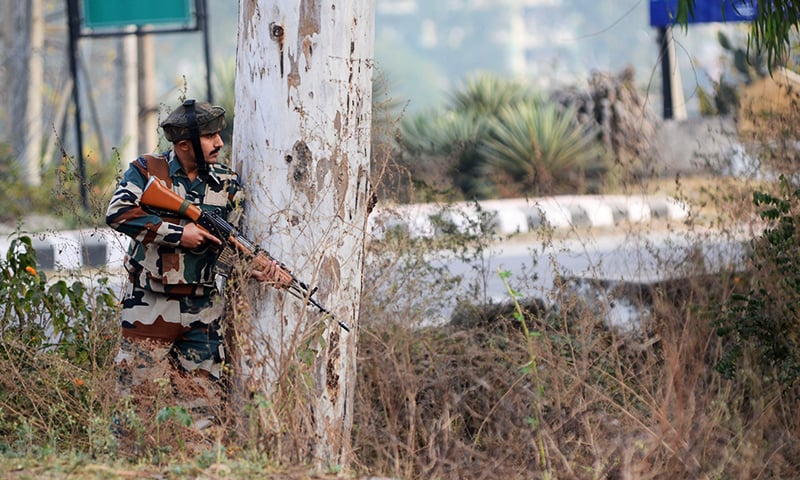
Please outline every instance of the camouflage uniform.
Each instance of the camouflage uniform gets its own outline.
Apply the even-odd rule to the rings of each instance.
[[[219,251],[206,244],[195,250],[187,250],[180,245],[183,229],[189,220],[183,218],[159,216],[141,207],[139,201],[149,177],[154,175],[179,195],[204,210],[215,210],[234,225],[239,216],[242,193],[239,176],[228,167],[217,163],[208,165],[208,175],[191,181],[173,150],[157,155],[143,155],[133,162],[124,174],[109,204],[106,221],[113,229],[132,237],[125,263],[129,279],[122,303],[121,329],[122,339],[117,361],[120,368],[120,393],[130,393],[131,386],[168,375],[163,368],[165,361],[185,372],[199,373],[201,377],[219,379],[223,356],[221,322],[223,307],[216,285],[214,266]],[[205,104],[197,104],[197,118],[200,134],[215,133],[224,128],[224,110]],[[162,125],[168,140],[175,142],[187,138],[188,132],[182,125],[179,111],[173,113]]]

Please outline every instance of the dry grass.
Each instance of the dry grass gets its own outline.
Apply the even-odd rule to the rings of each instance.
[[[637,333],[612,332],[576,298],[562,297],[562,311],[525,312],[538,365],[538,379],[523,367],[531,361],[525,337],[512,312],[495,312],[472,327],[456,326],[409,328],[391,322],[368,324],[362,334],[354,440],[361,466],[370,471],[402,478],[620,478],[791,478],[798,475],[798,424],[785,412],[797,399],[757,378],[747,379],[751,386],[744,391],[740,382],[724,380],[713,368],[723,348],[713,326],[713,306],[723,302],[738,286],[737,276],[723,273],[686,282],[657,285],[649,292],[653,307],[652,319]]]

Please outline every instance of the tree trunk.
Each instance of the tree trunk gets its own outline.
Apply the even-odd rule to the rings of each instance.
[[[139,67],[138,90],[138,110],[139,120],[138,143],[138,152],[143,153],[156,151],[158,144],[158,105],[156,100],[155,87],[154,48],[154,35],[137,36],[137,63]]]
[[[43,59],[44,37],[44,22],[41,0],[14,1],[13,24],[14,35],[12,41],[11,59],[12,109],[12,125],[14,152],[19,164],[21,180],[29,185],[37,185],[41,184],[42,128],[41,120],[42,106]]]
[[[337,317],[351,326],[349,331],[295,298],[271,289],[261,290],[252,306],[253,320],[247,332],[239,332],[249,343],[241,347],[251,369],[249,382],[268,395],[272,405],[283,402],[302,412],[295,418],[279,418],[295,436],[301,429],[306,438],[295,438],[287,453],[285,446],[275,445],[289,456],[314,460],[319,465],[345,465],[349,462],[356,361],[357,328],[369,193],[369,166],[374,5],[372,0],[245,0],[240,3],[233,151],[234,165],[243,175],[248,197],[245,213],[247,233],[288,266],[299,280],[320,288],[314,296]],[[290,415],[284,407],[278,415]],[[285,429],[278,429],[284,439]]]
[[[119,40],[119,68],[121,79],[122,91],[120,96],[121,103],[120,116],[120,143],[118,153],[122,170],[126,169],[129,163],[135,159],[139,152],[139,145],[138,132],[139,126],[138,115],[139,111],[138,102],[139,95],[138,88],[138,74],[137,69],[138,63],[137,38],[133,35],[124,35]]]

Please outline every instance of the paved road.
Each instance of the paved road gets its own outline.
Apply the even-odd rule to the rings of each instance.
[[[732,239],[716,235],[693,236],[687,232],[680,233],[658,232],[635,237],[607,234],[592,238],[557,240],[545,246],[535,240],[500,243],[491,248],[487,260],[489,270],[494,271],[498,269],[509,270],[515,275],[530,278],[533,274],[537,277],[533,286],[544,291],[551,290],[557,274],[568,277],[584,277],[608,280],[623,280],[627,282],[649,283],[666,279],[680,277],[689,272],[695,272],[699,261],[711,272],[736,261],[744,253],[742,239]],[[498,275],[494,275],[488,289],[489,297],[505,296],[505,288]],[[463,262],[453,260],[451,266],[454,271],[464,273],[471,267]]]
[[[624,284],[633,285],[645,285],[665,280],[682,278],[700,271],[713,272],[741,264],[747,240],[742,235],[735,238],[713,234],[694,235],[687,232],[672,232],[662,231],[633,237],[607,233],[596,237],[560,240],[545,245],[533,238],[510,241],[493,246],[480,262],[465,262],[452,257],[443,259],[440,264],[446,266],[454,274],[470,279],[483,278],[485,301],[501,303],[510,299],[498,269],[511,272],[510,285],[524,296],[548,301],[556,279],[572,279],[577,289],[583,289],[583,294],[604,303],[607,323],[625,327],[639,315],[637,308],[624,299],[609,300],[610,289],[589,289],[590,280],[600,280],[606,285]]]

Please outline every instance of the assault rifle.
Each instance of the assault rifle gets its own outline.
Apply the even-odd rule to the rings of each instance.
[[[239,233],[234,226],[221,217],[215,212],[204,211],[164,186],[155,177],[151,177],[145,187],[140,201],[142,205],[159,210],[178,214],[188,218],[220,240],[225,249],[232,248],[244,254],[248,260],[252,261],[257,269],[264,271],[277,263],[282,283],[286,285],[286,290],[295,297],[318,309],[322,313],[328,315],[333,319],[334,315],[312,297],[318,288],[309,289],[306,284],[298,280],[284,264],[278,261],[265,250]],[[349,332],[350,328],[345,322],[337,321],[341,328]]]

